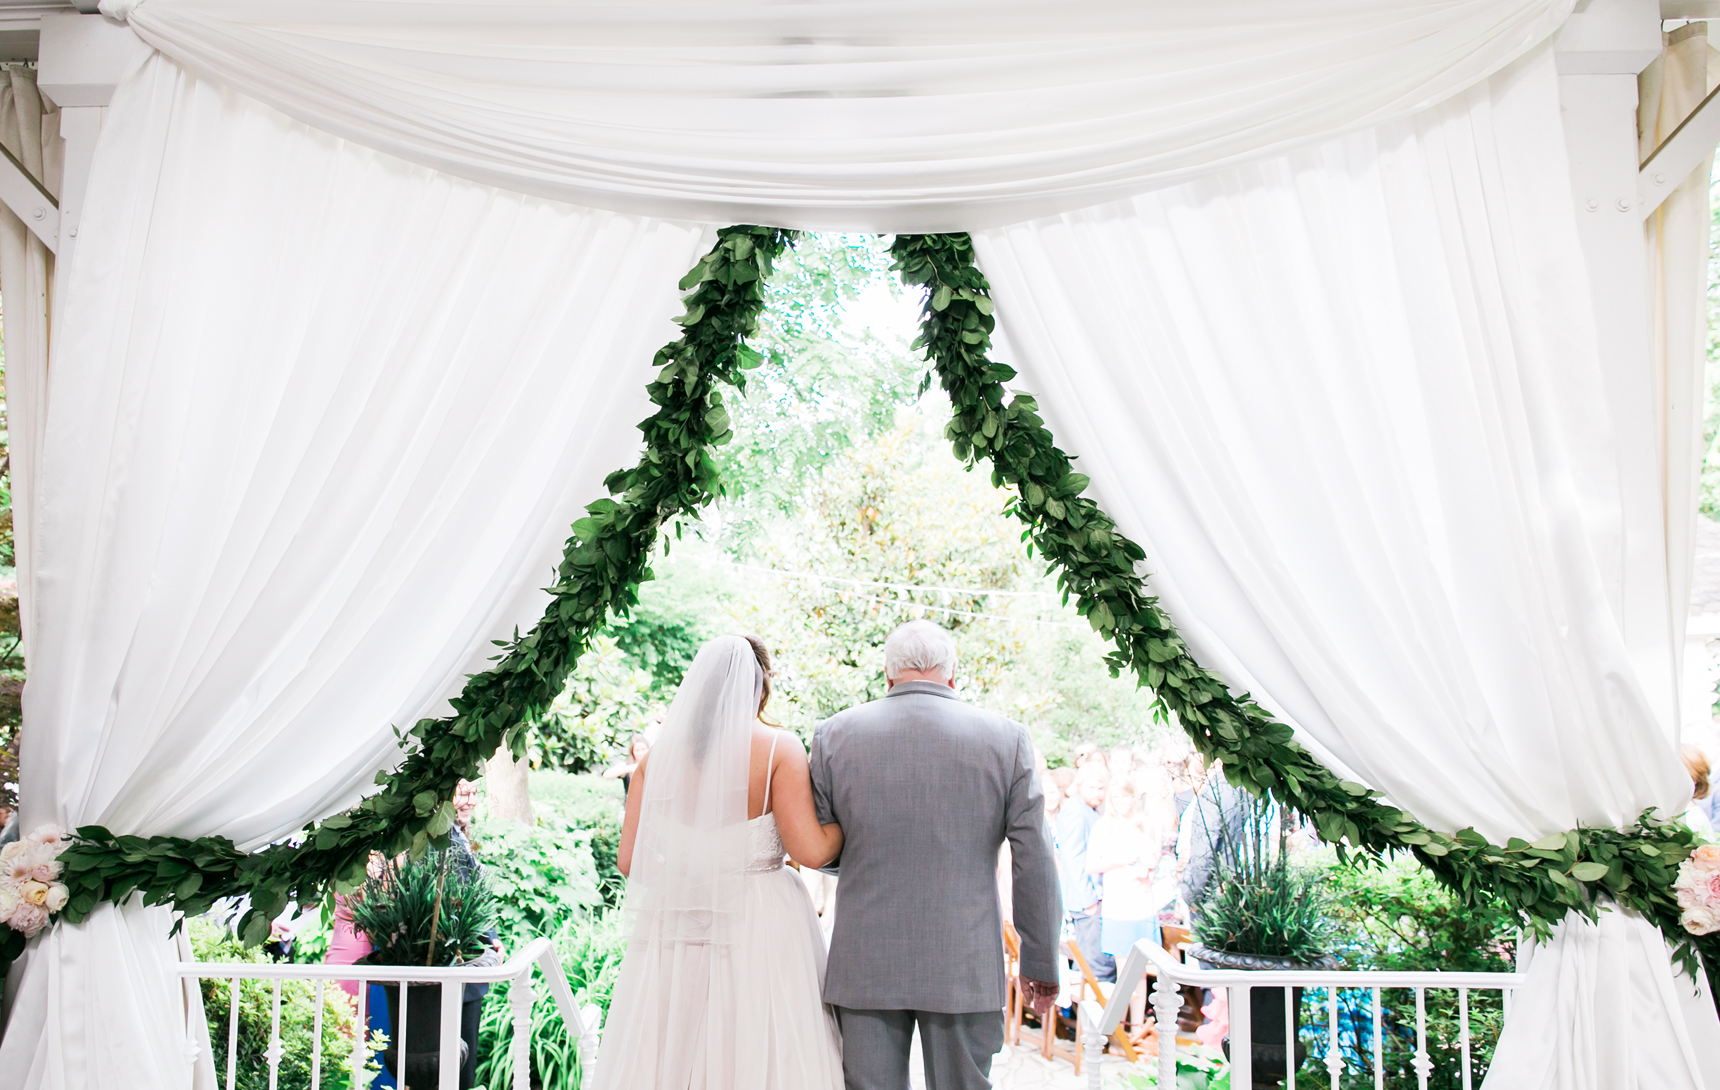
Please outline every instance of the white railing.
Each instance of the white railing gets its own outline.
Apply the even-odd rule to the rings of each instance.
[[[284,1053],[280,1032],[283,980],[315,981],[312,1036],[311,1090],[321,1090],[323,998],[329,982],[359,981],[352,1062],[354,1072],[362,1071],[370,1056],[366,1010],[370,983],[397,984],[400,1003],[391,1036],[400,1074],[404,1076],[408,1020],[411,1015],[408,984],[441,983],[438,1090],[458,1090],[461,1064],[461,1014],[465,984],[508,982],[513,1024],[511,1047],[514,1090],[529,1090],[533,968],[541,969],[570,1036],[577,1037],[582,1086],[591,1087],[602,1014],[594,1004],[579,1010],[552,943],[540,937],[525,945],[501,965],[482,967],[423,968],[404,966],[184,962],[177,970],[182,978],[224,980],[229,984],[225,1090],[236,1088],[240,996],[242,980],[273,980],[269,1047],[265,1050],[271,1090],[277,1086],[279,1065]],[[212,1045],[197,1043],[197,1050],[210,1049],[212,1062]]]
[[[1089,1090],[1100,1090],[1100,1058],[1104,1042],[1121,1023],[1134,992],[1151,965],[1158,977],[1151,995],[1159,1043],[1158,1086],[1175,1087],[1177,1019],[1182,1003],[1181,986],[1229,990],[1231,1087],[1244,1090],[1252,1085],[1251,989],[1281,988],[1285,997],[1287,1090],[1294,1090],[1297,1015],[1292,988],[1325,988],[1328,1041],[1325,1059],[1331,1090],[1342,1090],[1346,1067],[1339,1039],[1339,991],[1369,989],[1372,1002],[1372,1087],[1383,1090],[1385,1083],[1381,989],[1412,989],[1415,1003],[1415,1050],[1412,1062],[1421,1090],[1426,1090],[1433,1065],[1427,1051],[1426,992],[1441,989],[1457,991],[1463,1090],[1473,1090],[1469,998],[1472,991],[1501,991],[1507,1015],[1512,991],[1523,983],[1521,973],[1276,970],[1211,970],[1183,963],[1156,943],[1142,939],[1132,950],[1105,1005],[1089,998],[1081,1003]]]

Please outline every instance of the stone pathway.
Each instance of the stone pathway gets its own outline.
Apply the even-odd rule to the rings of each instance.
[[[1007,1045],[992,1061],[992,1086],[998,1090],[1087,1090],[1089,1084],[1086,1072],[1076,1075],[1071,1064],[1065,1060],[1046,1060],[1036,1048]],[[926,1090],[918,1036],[916,1032],[910,1066],[910,1083],[912,1090]],[[1102,1073],[1108,1090],[1117,1085],[1114,1074],[1127,1066],[1121,1059],[1106,1055],[1102,1062]]]

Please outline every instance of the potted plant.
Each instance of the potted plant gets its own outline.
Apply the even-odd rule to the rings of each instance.
[[[455,847],[445,850],[429,849],[417,860],[390,861],[377,868],[348,904],[355,930],[366,934],[374,948],[362,961],[367,964],[397,966],[447,966],[476,963],[496,956],[490,941],[498,912],[494,898],[470,853]],[[382,1060],[403,1090],[436,1087],[439,1074],[441,984],[411,983],[407,993],[407,1039],[401,1043],[397,1030],[391,1032]],[[399,984],[384,984],[392,1024],[400,1007]],[[462,1003],[478,1005],[482,1001],[469,990]],[[463,1069],[472,1065],[463,1061],[472,1044],[462,1042]],[[400,1057],[404,1052],[404,1078]]]
[[[1330,952],[1335,929],[1326,912],[1326,896],[1319,875],[1294,867],[1289,857],[1287,816],[1268,799],[1257,799],[1233,790],[1230,804],[1222,808],[1223,828],[1211,834],[1215,869],[1193,909],[1192,929],[1197,942],[1188,955],[1213,968],[1254,970],[1337,969],[1340,963]],[[1281,1086],[1291,1062],[1299,1067],[1307,1052],[1299,1041],[1302,988],[1294,988],[1291,999],[1293,1052],[1287,1045],[1284,988],[1254,988],[1249,991],[1253,1087],[1265,1089]],[[1223,1044],[1227,1055],[1231,1046],[1227,1036]]]

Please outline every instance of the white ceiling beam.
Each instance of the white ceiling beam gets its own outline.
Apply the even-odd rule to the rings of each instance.
[[[1682,19],[1697,20],[1713,18],[1720,18],[1720,0],[1659,0],[1662,19]]]
[[[1720,142],[1720,88],[1717,88],[1662,142],[1642,165],[1638,175],[1638,214],[1646,220],[1685,179],[1697,170]]]
[[[0,145],[0,199],[51,252],[58,253],[60,221],[58,203],[24,168],[20,162],[4,147]]]
[[[1659,0],[1594,0],[1570,17],[1554,37],[1557,68],[1561,75],[1639,73],[1655,60],[1664,48],[1660,24]]]
[[[99,15],[86,15],[69,12],[42,16],[38,64],[38,88],[60,107],[106,107],[120,82],[152,51],[127,26],[111,23]]]

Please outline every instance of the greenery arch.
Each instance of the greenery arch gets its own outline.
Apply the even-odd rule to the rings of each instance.
[[[989,464],[994,483],[1016,491],[1007,510],[1025,524],[1024,536],[1057,568],[1060,588],[1115,648],[1107,658],[1114,674],[1129,669],[1180,722],[1205,757],[1222,761],[1231,781],[1308,814],[1327,840],[1368,854],[1407,849],[1464,899],[1484,890],[1499,894],[1540,934],[1573,909],[1593,919],[1605,901],[1640,913],[1661,928],[1684,968],[1720,977],[1720,933],[1695,937],[1683,931],[1672,881],[1697,843],[1691,830],[1646,811],[1631,829],[1584,828],[1498,847],[1468,828],[1451,835],[1429,829],[1361,784],[1340,780],[1294,740],[1292,730],[1197,663],[1136,570],[1145,555],[1096,504],[1026,394],[1005,395],[1013,370],[987,358],[995,322],[989,291],[966,234],[897,235],[890,250],[903,280],[926,289],[919,340],[953,406],[946,434],[964,465]],[[502,744],[523,755],[525,727],[546,711],[577,660],[612,613],[633,607],[660,527],[697,514],[722,492],[710,449],[732,437],[719,383],[745,392],[746,372],[762,361],[745,343],[764,307],[763,283],[794,233],[770,227],[736,226],[719,230],[717,243],[680,282],[687,295],[682,337],[656,353],[657,374],[647,388],[657,411],[641,425],[647,446],[638,463],[607,478],[611,498],[599,499],[572,527],[548,608],[533,630],[506,642],[495,666],[470,678],[448,718],[422,720],[401,738],[408,755],[397,771],[376,776],[383,789],[354,808],[309,827],[303,840],[243,854],[228,839],[117,836],[95,825],[81,828],[63,858],[71,897],[63,914],[75,924],[102,902],[119,903],[134,895],[196,915],[221,898],[249,895],[252,905],[239,926],[247,942],[261,941],[289,898],[308,903],[357,886],[370,852],[416,852],[449,833],[455,783],[478,774],[482,761]],[[23,938],[0,927],[0,963],[22,950]]]

